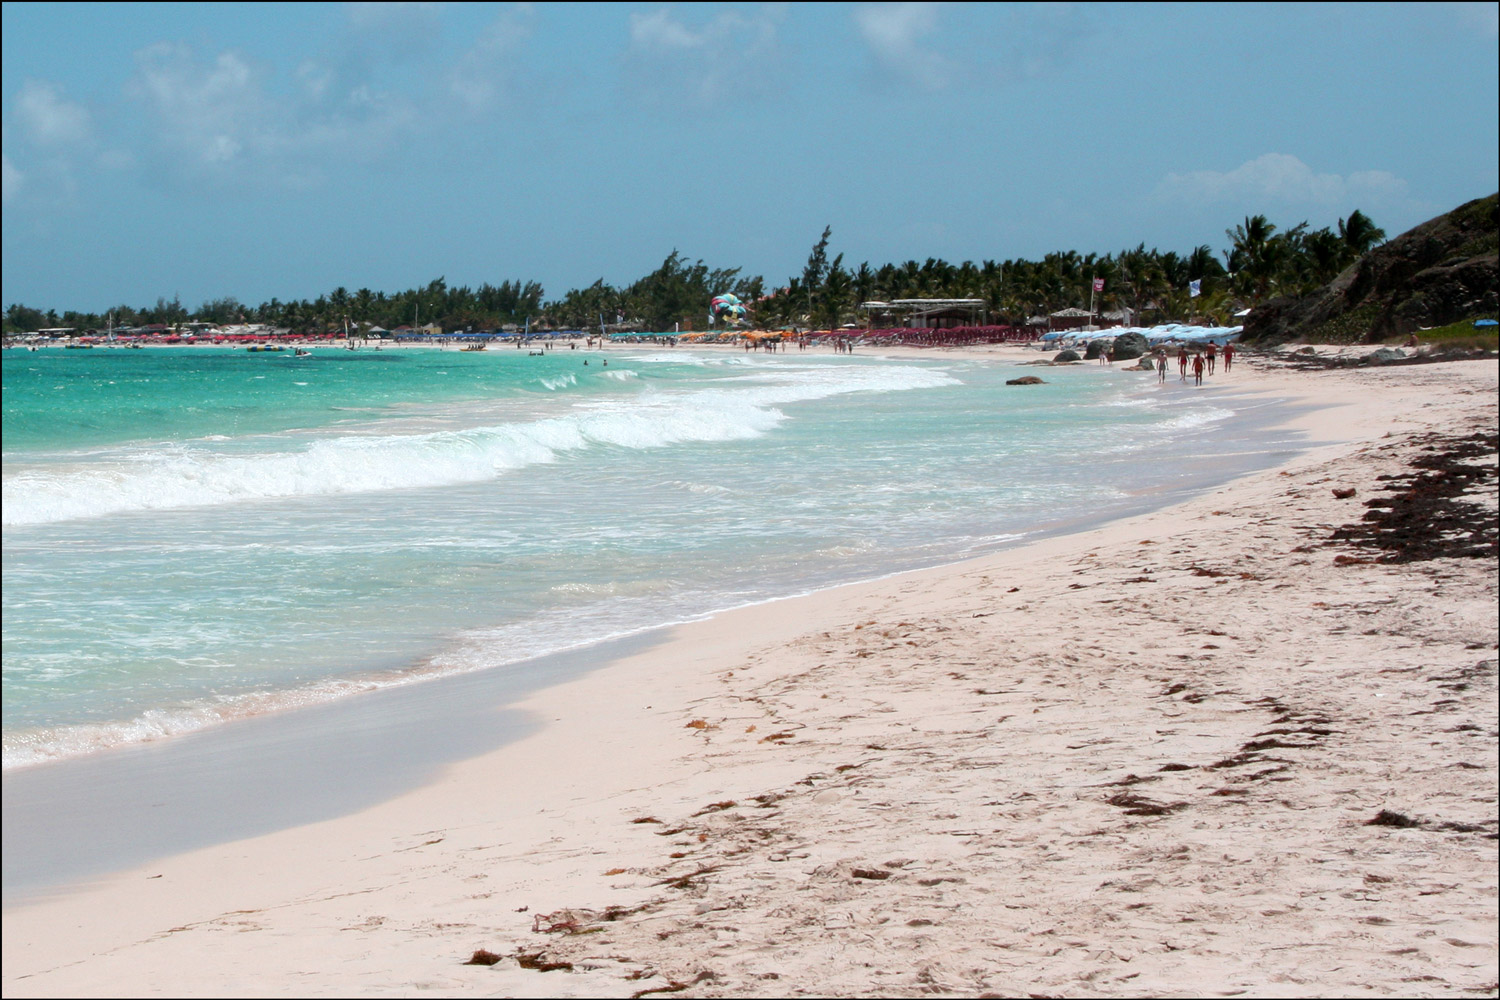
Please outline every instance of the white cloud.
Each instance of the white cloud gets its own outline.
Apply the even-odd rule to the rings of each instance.
[[[1458,2],[1438,5],[1449,10],[1455,14],[1459,25],[1466,30],[1477,30],[1492,37],[1500,35],[1500,5],[1493,2]]]
[[[508,89],[517,52],[533,32],[530,22],[531,8],[529,4],[520,4],[513,9],[502,13],[482,31],[472,47],[458,58],[449,72],[448,79],[450,92],[470,111],[480,111],[492,105]]]
[[[145,107],[155,131],[153,147],[175,173],[303,185],[323,173],[326,165],[344,157],[369,158],[389,151],[417,118],[407,105],[364,83],[340,87],[337,75],[320,63],[306,60],[293,75],[292,86],[275,88],[267,71],[230,50],[203,60],[185,45],[162,43],[137,52],[137,71],[127,93]]]
[[[700,48],[709,41],[713,33],[707,30],[695,31],[686,25],[674,19],[669,11],[664,8],[647,15],[631,14],[631,45],[641,49],[656,51],[663,51]]]
[[[446,4],[434,2],[349,2],[345,7],[350,23],[361,30],[380,30],[393,27],[408,34],[414,25],[431,26],[436,24],[438,14]]]
[[[190,159],[206,164],[225,164],[249,148],[262,153],[275,144],[274,125],[277,117],[263,95],[248,62],[235,52],[222,52],[208,65],[201,64],[184,44],[159,43],[137,53],[137,73],[131,91],[151,110],[164,138]]]
[[[678,18],[668,7],[645,14],[633,13],[630,18],[630,42],[626,61],[628,82],[633,90],[662,103],[681,102],[700,107],[713,106],[728,98],[749,96],[762,91],[774,76],[780,57],[777,22],[783,10],[777,5],[763,7],[758,15],[748,17],[736,11],[722,11],[707,22],[693,24]]]
[[[1087,9],[1073,2],[991,5],[915,2],[865,4],[854,9],[851,16],[856,33],[865,46],[882,82],[895,81],[933,92],[953,86],[995,86],[1045,75],[1085,52],[1085,43],[1096,33]]]
[[[1157,197],[1188,202],[1220,202],[1254,200],[1280,204],[1337,207],[1363,202],[1386,202],[1404,197],[1407,183],[1386,171],[1360,171],[1345,175],[1317,173],[1295,156],[1279,153],[1267,153],[1228,172],[1202,171],[1168,174],[1157,187]]]
[[[857,31],[881,67],[928,89],[939,89],[950,81],[953,70],[952,63],[947,57],[923,45],[923,40],[937,30],[939,3],[903,2],[871,5],[858,8],[852,13]]]
[[[0,203],[9,204],[23,186],[25,178],[23,173],[14,166],[8,155],[0,154]]]
[[[363,78],[370,73],[387,73],[396,67],[423,67],[443,50],[443,8],[448,5],[439,3],[350,3],[344,5],[347,29],[336,42],[335,62],[342,66],[341,75]]]
[[[313,101],[319,101],[328,95],[334,82],[334,74],[327,66],[315,60],[307,59],[300,64],[296,72],[297,81],[306,96]]]
[[[16,114],[28,137],[37,144],[54,146],[80,143],[87,139],[91,132],[90,116],[83,106],[63,98],[57,86],[42,81],[26,80],[16,100]]]

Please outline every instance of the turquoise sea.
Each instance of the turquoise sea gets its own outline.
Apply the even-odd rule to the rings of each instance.
[[[990,551],[1044,530],[1088,524],[1171,501],[1275,461],[1293,445],[1265,429],[1282,410],[1221,378],[1205,390],[1094,365],[1042,370],[1047,386],[1005,387],[1005,379],[1038,370],[956,359],[648,348],[572,351],[564,345],[540,357],[505,347],[482,352],[317,349],[310,359],[221,348],[5,352],[3,371],[3,757],[7,769],[211,726],[231,719],[446,674],[480,670],[781,596]]]

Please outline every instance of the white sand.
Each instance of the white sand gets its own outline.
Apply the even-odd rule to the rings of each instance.
[[[730,613],[676,630],[669,643],[533,697],[524,707],[550,723],[531,738],[449,768],[437,782],[355,815],[177,856],[62,897],[8,909],[4,923],[3,992],[8,996],[379,995],[623,996],[687,985],[685,995],[1484,995],[1496,982],[1496,564],[1480,558],[1395,564],[1335,563],[1359,551],[1320,545],[1417,452],[1416,432],[1496,429],[1497,364],[1489,361],[1340,372],[1286,372],[1239,361],[1232,380],[1320,403],[1304,423],[1326,446],[1181,506],[969,562]],[[1412,829],[1365,825],[1385,808],[1422,822]],[[461,965],[478,948],[506,957],[492,967]],[[523,969],[516,954],[571,969]]]

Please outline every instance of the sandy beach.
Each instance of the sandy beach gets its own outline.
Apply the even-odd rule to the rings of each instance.
[[[1319,371],[1249,354],[1217,382],[1299,400],[1310,447],[1290,462],[1175,506],[965,562],[745,608],[689,625],[515,706],[532,724],[525,737],[443,769],[431,782],[345,816],[163,858],[66,892],[8,905],[2,934],[5,996],[647,996],[928,995],[1151,996],[1493,995],[1497,988],[1497,559],[1462,551],[1475,523],[1494,536],[1498,366],[1494,360]],[[1367,501],[1404,493],[1377,537],[1392,548],[1368,546]],[[1040,354],[1000,347],[968,353],[1010,363]]]

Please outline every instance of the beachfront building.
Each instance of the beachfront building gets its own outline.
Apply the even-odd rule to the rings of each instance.
[[[1050,332],[1077,330],[1085,332],[1131,325],[1133,313],[1127,308],[1101,313],[1092,313],[1088,310],[1075,307],[1070,307],[1049,313],[1046,317],[1034,316],[1027,321],[1029,325],[1045,325]]]
[[[921,298],[863,302],[859,307],[866,315],[868,328],[932,328],[976,327],[984,325],[988,316],[988,301],[976,298],[953,299]]]
[[[1082,330],[1092,326],[1092,314],[1087,310],[1074,307],[1071,307],[1048,313],[1048,325],[1049,331]]]

